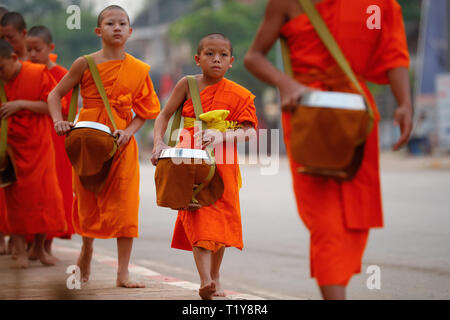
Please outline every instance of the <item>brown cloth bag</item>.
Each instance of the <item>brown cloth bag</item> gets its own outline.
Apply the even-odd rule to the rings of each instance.
[[[2,119],[1,122],[0,150],[0,187],[3,188],[8,186],[12,184],[17,181],[17,170],[13,154],[11,147],[7,145],[8,127],[8,119]],[[2,104],[7,102],[7,98],[4,89],[3,82],[0,82],[0,96]]]
[[[357,92],[364,97],[365,105],[364,110],[350,110],[326,107],[308,106],[300,104],[291,117],[292,134],[291,139],[291,151],[294,160],[304,167],[300,169],[301,173],[333,178],[339,181],[344,181],[353,179],[360,167],[364,153],[364,143],[373,126],[374,119],[373,112],[368,103],[365,94],[345,57],[321,17],[310,0],[299,0],[301,5],[322,41],[339,66],[348,78]],[[284,39],[281,39],[283,58],[286,73],[293,76],[292,68],[287,45]]]
[[[85,189],[97,193],[101,191],[107,179],[110,170],[114,155],[118,148],[115,137],[111,133],[111,129],[102,124],[91,122],[79,122],[69,133],[65,140],[65,146],[66,152],[75,172],[79,177],[81,183]],[[100,95],[103,101],[111,122],[115,131],[117,129],[107,96],[96,66],[92,56],[85,56],[88,62],[91,73]],[[73,90],[68,119],[70,122],[74,121],[78,102],[78,98],[79,84]],[[76,126],[85,124],[79,127]]]
[[[213,155],[210,154],[210,161],[190,158],[160,158],[157,164],[155,174],[155,181],[158,206],[167,207],[175,210],[192,209],[197,209],[201,207],[211,205],[221,197],[224,191],[223,181],[217,170]],[[195,77],[188,76],[188,82],[196,116],[197,121],[200,121],[199,116],[203,111]],[[180,128],[182,109],[182,105],[177,111],[172,122],[168,146],[174,147],[177,141],[173,139],[174,131]],[[202,129],[205,127],[202,122]]]

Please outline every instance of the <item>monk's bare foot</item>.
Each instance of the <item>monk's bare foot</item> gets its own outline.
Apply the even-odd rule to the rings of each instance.
[[[39,258],[39,251],[34,242],[33,240],[33,242],[28,250],[28,256],[29,260],[34,261],[38,260]]]
[[[48,266],[52,266],[55,265],[58,260],[54,257],[53,256],[48,254],[43,250],[42,250],[39,255],[38,258],[41,263]]]
[[[116,284],[117,287],[134,288],[145,288],[145,284],[144,283],[129,279],[129,278],[128,274],[124,275],[119,275],[118,273],[117,277]]]
[[[93,248],[87,249],[83,248],[80,253],[80,255],[77,262],[77,266],[80,268],[81,276],[81,281],[86,283],[89,279],[90,273],[90,269],[93,251]]]
[[[14,259],[14,263],[11,266],[12,269],[24,269],[28,268],[29,265],[28,256],[25,252],[24,254],[16,255],[16,259]]]
[[[213,298],[213,296],[216,291],[216,284],[214,280],[210,280],[212,281],[210,283],[203,286],[199,288],[199,294],[203,301],[204,300],[212,300]]]
[[[213,295],[213,296],[218,297],[225,297],[226,295],[223,289],[219,280],[216,279],[214,280],[216,284],[216,291]]]

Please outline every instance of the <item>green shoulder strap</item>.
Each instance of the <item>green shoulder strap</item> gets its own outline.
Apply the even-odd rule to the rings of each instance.
[[[117,128],[106,93],[100,76],[96,65],[91,55],[84,55],[88,63],[89,68],[98,91],[101,97],[107,111],[107,113],[115,131]],[[73,89],[73,91],[70,104],[68,117],[68,121],[73,122],[75,118],[78,101],[79,83]]]
[[[200,96],[195,76],[187,76],[188,84],[196,118],[197,121],[201,121],[198,116],[203,113],[203,108],[202,108]],[[183,103],[177,110],[173,118],[171,127],[170,132],[168,144],[169,147],[174,147],[177,141],[177,137],[173,137],[174,131],[180,129],[182,115],[182,111]],[[206,124],[202,122],[202,130],[206,130]]]
[[[107,96],[96,65],[92,56],[90,55],[85,55],[84,57],[86,58],[89,66],[89,68],[95,83],[98,91],[102,99],[106,109],[111,122],[115,131],[117,128],[111,109]]]
[[[317,10],[311,0],[299,0],[300,4],[307,15],[310,21],[317,33],[319,37],[337,63],[358,91],[365,99],[367,103],[366,107],[372,121],[374,117],[372,109],[369,106],[369,102],[365,93],[357,79],[351,67],[333,36]],[[289,51],[286,42],[283,38],[281,42],[283,59],[286,74],[293,76],[291,61],[289,55]]]
[[[76,114],[78,103],[79,88],[79,84],[77,84],[73,89],[71,98],[69,110],[68,115],[68,120],[69,122],[73,122],[76,116]]]
[[[7,143],[8,129],[8,119],[2,118],[1,123],[0,144],[0,165],[4,160],[6,156]],[[1,102],[2,104],[7,102],[7,99],[3,83],[4,82],[0,81],[0,94]]]

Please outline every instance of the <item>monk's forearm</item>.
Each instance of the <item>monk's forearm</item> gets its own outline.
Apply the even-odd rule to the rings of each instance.
[[[49,93],[47,101],[48,101],[48,110],[50,115],[54,122],[59,121],[63,121],[62,111],[61,98],[59,98],[58,93],[54,90]]]
[[[409,76],[408,69],[403,67],[395,68],[388,71],[388,77],[392,91],[397,102],[399,106],[407,107],[412,109],[411,97]]]
[[[20,103],[22,109],[31,111],[36,113],[45,114],[49,114],[48,104],[46,102],[42,101],[33,101],[23,100],[19,100],[16,102]]]
[[[146,120],[138,116],[135,116],[129,125],[126,129],[127,132],[132,136],[138,131],[140,130],[145,123]]]
[[[290,79],[287,75],[275,67],[266,57],[263,53],[256,51],[249,51],[245,56],[244,60],[244,64],[247,69],[256,77],[260,80],[270,85],[278,87],[286,80],[286,78]]]
[[[164,142],[164,135],[167,129],[169,118],[168,120],[164,113],[160,113],[157,118],[155,122],[154,131],[154,143],[155,145],[161,142]]]

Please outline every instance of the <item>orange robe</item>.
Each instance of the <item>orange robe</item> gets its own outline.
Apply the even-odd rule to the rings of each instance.
[[[0,233],[7,234],[9,234],[9,229],[7,221],[6,212],[6,200],[3,188],[0,188]]]
[[[293,161],[290,150],[291,129],[290,124],[290,113],[283,113],[282,118],[285,142],[290,162],[297,205],[300,216],[310,232],[310,254],[311,276],[316,278],[319,285],[346,285],[353,274],[360,272],[363,253],[367,242],[369,228],[383,226],[379,165],[378,126],[376,122],[372,131],[366,142],[363,163],[355,178],[351,182],[338,183],[333,180],[308,176],[297,173],[298,164]],[[365,80],[381,84],[388,84],[387,72],[392,68],[409,66],[409,57],[401,9],[395,0],[322,0],[316,7],[335,38],[352,67],[376,112],[377,122],[379,118],[373,98],[365,84]],[[336,91],[353,91],[352,87],[318,37],[306,14],[301,14],[284,25],[279,33],[286,38],[291,54],[291,59],[296,80],[316,89]],[[381,10],[381,29],[368,29],[366,22],[370,15],[365,12],[370,5],[377,5]]]
[[[116,153],[107,179],[103,188],[97,195],[83,188],[77,175],[73,174],[73,184],[76,200],[74,201],[73,216],[74,230],[79,234],[86,237],[101,238],[138,237],[139,183],[139,173],[138,150],[136,139],[132,137],[127,145],[119,149]],[[108,97],[117,127],[123,131],[133,119],[133,112],[138,116],[144,119],[155,119],[160,112],[160,104],[149,75],[150,67],[146,64],[126,53],[125,59],[105,62],[97,65],[102,82]],[[108,116],[91,74],[88,68],[84,73],[81,80],[81,93],[83,100],[83,107],[80,112],[78,120],[99,122],[109,126],[113,130]]]
[[[218,250],[221,246],[231,246],[239,249],[243,248],[241,219],[239,197],[239,169],[236,146],[234,146],[234,150],[228,150],[225,145],[215,148],[215,154],[217,165],[217,169],[224,183],[224,194],[214,204],[195,211],[179,211],[176,222],[171,247],[186,250],[192,250],[192,246],[199,246],[214,251]],[[250,122],[256,129],[257,123],[256,112],[253,100],[254,96],[246,89],[225,78],[219,82],[202,90],[200,94],[203,112],[215,110],[229,110],[230,112],[226,120],[235,121],[239,123]],[[190,98],[184,103],[182,116],[196,118],[192,102]],[[227,156],[227,152],[233,152],[233,157]],[[187,145],[193,145],[191,140]],[[190,133],[195,132],[191,127]],[[184,141],[179,145],[183,147]],[[233,161],[228,161],[230,157]]]
[[[53,127],[52,121],[48,115],[36,113],[26,110],[21,110],[9,118],[8,143],[11,147],[16,161],[18,181],[12,185],[4,188],[7,210],[6,215],[11,234],[33,235],[31,234],[65,231],[67,227],[64,217],[64,212],[61,192],[58,185],[55,163],[55,156],[52,138],[51,138]],[[56,84],[44,65],[33,64],[29,62],[22,62],[22,67],[18,75],[12,80],[4,85],[8,101],[20,100],[41,101],[47,101],[47,96]]]
[[[65,136],[58,136],[54,129],[52,132],[52,136],[54,144],[56,160],[56,167],[58,178],[60,188],[62,192],[64,204],[64,210],[68,229],[63,233],[59,233],[47,234],[47,240],[56,237],[70,239],[74,232],[72,220],[73,193],[72,186],[72,166],[65,150]],[[57,65],[48,70],[57,83],[61,80],[68,71],[64,67]],[[64,118],[67,119],[70,104],[72,89],[62,100],[62,113]]]

